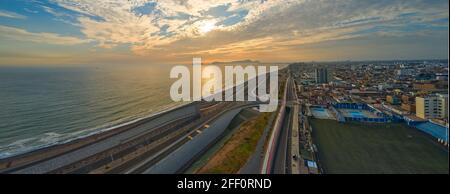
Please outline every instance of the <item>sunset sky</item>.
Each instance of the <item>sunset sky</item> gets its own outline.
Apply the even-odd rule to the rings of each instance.
[[[55,65],[78,64],[156,64],[189,63],[193,57],[201,57],[207,61],[228,61],[249,59],[267,62],[320,61],[341,60],[416,59],[428,59],[432,58],[447,59],[449,11],[448,0],[338,0],[334,1],[308,0],[120,0],[0,0],[0,65]]]

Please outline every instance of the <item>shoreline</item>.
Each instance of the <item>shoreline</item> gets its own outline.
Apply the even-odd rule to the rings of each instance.
[[[99,129],[91,134],[73,138],[72,140],[67,140],[61,143],[56,143],[43,147],[9,156],[5,158],[0,158],[0,173],[5,173],[31,165],[38,162],[56,157],[65,153],[73,151],[107,138],[121,133],[155,118],[161,115],[192,104],[197,102],[186,102],[181,104],[150,114],[149,115],[126,122],[104,129]],[[223,93],[227,90],[234,88],[238,85],[246,84],[245,83],[240,83],[235,86],[228,88],[223,88],[221,92]],[[287,66],[279,68],[278,71],[285,69]],[[257,79],[256,78],[249,78],[251,79]]]
[[[7,173],[8,171],[12,171],[16,169],[25,167],[44,160],[53,158],[65,153],[73,151],[89,145],[96,142],[116,135],[140,125],[149,121],[155,118],[164,114],[189,105],[194,102],[187,103],[173,106],[173,107],[156,112],[140,118],[125,122],[103,129],[99,129],[89,134],[73,138],[73,139],[64,141],[60,143],[49,144],[48,146],[43,146],[39,148],[20,153],[3,158],[0,158],[0,173]]]

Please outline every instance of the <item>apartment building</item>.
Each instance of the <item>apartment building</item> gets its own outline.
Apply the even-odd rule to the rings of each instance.
[[[448,119],[448,95],[446,94],[434,94],[423,97],[416,97],[416,116],[420,118],[427,119]]]

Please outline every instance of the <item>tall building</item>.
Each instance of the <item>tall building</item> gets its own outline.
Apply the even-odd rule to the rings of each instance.
[[[444,119],[448,119],[448,95],[440,94],[432,94],[434,95],[429,95],[425,97],[416,97],[416,116],[420,118],[427,119],[433,119],[437,118]]]
[[[315,80],[317,84],[321,84],[328,83],[328,73],[326,68],[322,68],[320,69],[316,69],[315,72]]]

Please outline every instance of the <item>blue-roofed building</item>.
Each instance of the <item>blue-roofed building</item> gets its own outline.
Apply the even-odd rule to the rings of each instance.
[[[448,127],[447,127],[433,123],[434,122],[424,122],[416,125],[414,126],[418,129],[436,138],[448,143]]]

